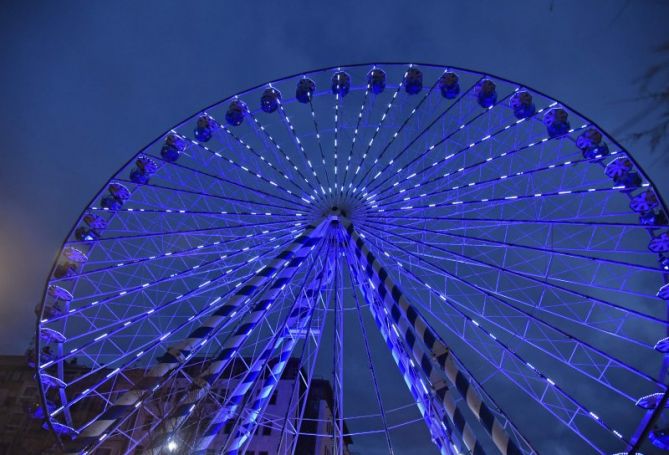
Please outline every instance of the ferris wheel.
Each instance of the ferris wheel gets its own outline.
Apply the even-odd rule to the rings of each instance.
[[[295,453],[302,437],[325,441],[329,453],[435,453],[452,454],[615,453],[641,450],[646,454],[669,448],[669,426],[661,415],[667,401],[669,231],[666,206],[632,156],[591,121],[561,103],[523,85],[480,72],[428,64],[366,64],[304,72],[250,89],[216,103],[178,124],[131,158],[97,193],[71,229],[53,266],[38,313],[35,344],[28,354],[35,367],[42,398],[35,411],[66,453],[92,453],[100,447],[113,447],[121,453],[243,453],[272,430],[275,453]],[[316,381],[329,383],[327,413],[310,416],[305,406]],[[270,403],[291,369],[294,380],[283,392],[282,407]]]

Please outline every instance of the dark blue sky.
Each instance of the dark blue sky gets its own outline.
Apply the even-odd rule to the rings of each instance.
[[[0,345],[4,351],[21,352],[27,344],[33,327],[33,307],[40,299],[46,277],[57,249],[85,204],[114,171],[136,151],[173,124],[202,107],[245,88],[292,73],[331,65],[378,61],[433,62],[481,70],[527,84],[569,104],[621,139],[667,197],[669,190],[667,144],[652,154],[647,144],[627,141],[626,137],[658,117],[657,109],[633,126],[624,126],[639,114],[653,109],[652,101],[640,100],[639,79],[648,67],[663,60],[656,48],[669,40],[666,24],[669,17],[669,2],[656,0],[555,1],[539,0],[501,2],[479,1],[403,2],[295,2],[289,6],[275,2],[128,2],[111,5],[100,2],[3,2],[0,6],[0,189]]]

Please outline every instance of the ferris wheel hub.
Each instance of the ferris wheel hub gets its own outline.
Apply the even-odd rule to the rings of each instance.
[[[325,219],[344,218],[359,222],[365,219],[367,214],[371,209],[370,203],[356,195],[347,192],[328,195],[317,201],[312,207],[311,216],[314,222],[319,222]]]

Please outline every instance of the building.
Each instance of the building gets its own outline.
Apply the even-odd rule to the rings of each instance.
[[[286,447],[293,447],[294,453],[301,455],[333,455],[332,421],[333,393],[330,382],[323,379],[313,378],[308,394],[301,379],[304,373],[300,370],[296,359],[290,359],[253,437],[247,448],[247,455],[268,455],[286,451]],[[39,401],[38,389],[34,379],[34,370],[26,365],[24,356],[0,356],[0,400],[4,412],[0,413],[0,454],[54,454],[60,452],[53,436],[44,427],[43,419],[34,417]],[[101,455],[116,455],[124,453],[141,453],[147,440],[139,437],[155,429],[159,417],[186,394],[190,383],[183,375],[172,384],[167,399],[159,398],[134,415],[123,428],[137,443],[134,447],[127,439],[110,437],[95,453]],[[216,406],[211,402],[204,406],[199,406],[191,423],[181,428],[175,441],[165,441],[165,453],[186,453],[194,434],[202,430],[197,424],[207,421]],[[212,391],[223,399],[227,392],[233,389],[246,367],[244,361],[232,362]],[[73,411],[78,418],[86,419],[102,411],[102,402],[87,401]],[[229,423],[213,442],[211,452],[216,453],[215,447],[224,447],[233,429]],[[90,370],[73,362],[67,365],[66,376],[78,376]],[[307,393],[304,408],[294,405],[301,400],[290,399],[296,392],[300,397]],[[139,377],[143,370],[131,370],[125,375],[130,379]],[[345,437],[343,455],[349,455],[350,437]],[[296,423],[300,422],[300,435],[295,441],[294,436]],[[193,368],[202,367],[204,362],[195,360]],[[122,389],[117,382],[115,390]],[[102,370],[99,375],[108,373]]]
[[[54,438],[45,429],[41,428],[41,421],[30,418],[30,413],[39,402],[38,390],[34,378],[34,370],[28,367],[23,356],[0,356],[0,403],[4,412],[0,412],[0,455],[57,453]]]

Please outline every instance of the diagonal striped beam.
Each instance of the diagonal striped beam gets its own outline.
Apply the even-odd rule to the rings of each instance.
[[[162,421],[157,428],[151,431],[156,435],[145,452],[147,454],[159,454],[165,441],[187,420],[196,407],[209,392],[211,387],[238,354],[242,346],[249,338],[254,329],[262,322],[272,306],[285,288],[287,284],[291,282],[297,272],[299,267],[303,264],[322,237],[317,235],[322,233],[324,224],[315,231],[316,235],[305,246],[296,250],[291,256],[289,260],[273,277],[273,281],[243,321],[225,342],[218,355],[198,377],[194,382],[194,385],[167,418]],[[315,265],[316,259],[315,257],[311,267]]]
[[[250,366],[244,377],[237,385],[224,405],[212,418],[206,429],[199,437],[194,445],[196,454],[205,452],[221,430],[233,417],[249,392],[257,384],[263,370],[267,365],[274,363],[269,360],[272,353],[283,346],[281,352],[275,360],[279,362],[290,357],[291,353],[299,338],[294,332],[299,333],[305,329],[315,305],[314,301],[325,285],[329,285],[332,277],[332,266],[331,261],[327,261],[321,271],[302,294],[298,296],[297,301],[289,315],[283,330],[277,333],[273,340]]]
[[[255,399],[241,422],[235,435],[229,444],[228,453],[237,454],[257,428],[258,420],[280,380],[289,359],[300,338],[287,331],[284,335],[285,342],[278,356],[268,363],[272,366],[269,374],[263,383]],[[295,323],[293,327],[298,331],[305,330],[315,307],[317,298],[332,281],[334,274],[334,262],[329,254],[327,262],[319,275],[300,298],[291,315]],[[231,409],[225,420],[221,419],[215,423],[215,427],[210,426],[204,436],[197,445],[193,455],[202,455],[211,444],[216,435],[233,416],[236,409]],[[240,403],[251,387],[247,387],[245,392],[238,396],[233,396],[231,401]],[[268,364],[264,363],[258,367],[256,379]]]
[[[343,225],[350,241],[350,247],[366,278],[374,286],[393,321],[401,327],[404,334],[404,339],[432,386],[436,389],[441,398],[448,396],[443,377],[458,391],[470,410],[476,417],[492,440],[494,444],[503,455],[521,455],[520,451],[491,410],[456,364],[445,342],[435,333],[415,307],[407,300],[398,286],[393,283],[388,273],[366,246],[363,240],[350,222],[344,220]],[[463,430],[466,422],[455,422],[459,431]]]
[[[392,329],[392,324],[385,315],[378,301],[378,293],[371,290],[363,273],[356,261],[349,261],[354,287],[361,290],[372,314],[375,323],[384,341],[391,352],[392,358],[398,367],[406,385],[412,395],[434,441],[442,454],[453,454],[448,445],[449,441],[455,447],[452,436],[452,427],[450,419],[456,421],[454,417],[457,410],[453,401],[452,406],[453,411],[447,416],[440,410],[435,394],[427,389],[414,362],[409,362],[409,355],[399,339]],[[467,425],[463,439],[472,443],[468,448],[471,453],[481,453],[476,451],[475,438]]]
[[[66,445],[65,454],[76,454],[84,452],[100,443],[112,432],[138,407],[145,398],[153,394],[160,386],[163,378],[174,370],[183,366],[185,362],[201,348],[209,338],[227,325],[238,311],[242,310],[251,297],[281,269],[292,268],[298,266],[297,255],[312,248],[319,241],[328,222],[324,221],[317,226],[309,225],[284,249],[233,295],[227,303],[223,305],[185,338],[169,349],[132,389],[122,394],[95,420],[82,430],[78,438]]]

